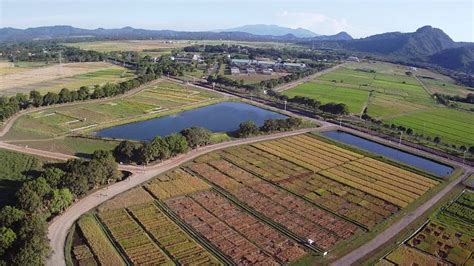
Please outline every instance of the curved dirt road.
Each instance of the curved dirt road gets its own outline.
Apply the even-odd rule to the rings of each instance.
[[[190,152],[186,154],[175,157],[155,165],[143,168],[133,166],[134,174],[126,180],[116,183],[95,192],[81,199],[75,203],[63,213],[55,218],[50,224],[48,230],[48,236],[53,253],[47,260],[47,265],[57,266],[61,265],[65,265],[64,254],[64,245],[67,235],[69,229],[73,224],[81,215],[104,202],[123,192],[141,184],[149,180],[159,174],[178,166],[183,163],[206,153],[225,148],[262,141],[300,134],[318,130],[318,128],[310,128],[305,129],[268,135],[233,141],[207,146]]]

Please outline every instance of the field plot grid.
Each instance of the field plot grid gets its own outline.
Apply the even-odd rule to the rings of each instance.
[[[439,211],[418,233],[389,254],[380,261],[378,265],[382,265],[387,262],[405,265],[411,265],[414,263],[425,262],[419,265],[429,265],[425,263],[431,262],[438,265],[474,265],[474,192],[469,191],[465,191],[453,202],[449,204]],[[403,256],[409,252],[411,256]]]
[[[112,253],[115,246],[115,256],[137,264],[220,264],[233,262],[239,265],[278,265],[296,262],[307,254],[321,254],[335,250],[352,240],[357,239],[410,204],[439,182],[434,180],[325,142],[310,134],[305,134],[224,149],[201,156],[180,167],[161,174],[139,188],[130,191],[99,207],[99,221],[105,230],[96,242],[86,241],[88,245],[74,247],[75,252],[87,262],[91,253],[99,260],[104,252]],[[411,256],[420,251],[407,244],[404,250],[398,251]],[[450,213],[467,214],[456,205],[449,207]],[[433,262],[443,262],[443,260],[427,255]],[[107,245],[98,241],[107,242],[106,233],[112,241]],[[99,245],[109,249],[97,251]]]

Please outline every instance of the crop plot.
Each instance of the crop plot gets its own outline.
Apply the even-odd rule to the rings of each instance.
[[[405,249],[413,250],[413,255],[403,259],[407,263],[411,263],[424,260],[428,257],[430,261],[438,261],[439,265],[473,265],[474,261],[474,230],[473,226],[474,208],[474,193],[470,191],[465,191],[453,202],[443,208],[414,236],[401,246]],[[396,254],[400,253],[399,248],[383,259],[397,263],[391,258],[400,257]]]
[[[209,191],[203,191],[192,195],[191,197],[180,197],[168,200],[166,204],[182,218],[186,222],[192,226],[211,242],[238,264],[275,264],[292,261],[306,253],[299,245],[285,237],[270,227],[262,223],[252,216],[240,210],[223,197]]]
[[[99,217],[111,233],[116,242],[118,243],[125,252],[130,261],[136,264],[164,264],[173,265],[172,261],[134,220],[124,209],[121,209],[100,213]]]
[[[155,238],[159,245],[171,255],[174,260],[182,265],[196,264],[209,265],[216,265],[220,264],[211,254],[193,240],[185,233],[171,220],[156,207],[152,202],[144,205],[139,205],[129,208],[130,212],[149,233]]]
[[[211,187],[209,185],[200,179],[186,172],[181,169],[178,169],[159,176],[146,185],[147,190],[156,197],[162,200],[165,200],[169,198],[187,194],[191,193],[196,191],[209,189]]]
[[[314,244],[321,249],[326,250],[330,248],[340,241],[349,239],[357,231],[357,227],[352,224],[340,219],[329,213],[314,207],[302,200],[279,189],[274,186],[263,181],[257,177],[223,160],[219,160],[204,164],[194,164],[189,168],[216,185],[224,189],[241,201],[263,215],[282,225],[303,239],[312,239],[317,240]]]
[[[80,260],[85,259],[90,259],[90,255],[89,252],[92,252],[98,260],[98,262],[102,264],[119,265],[125,265],[125,263],[117,252],[114,246],[110,243],[105,234],[100,227],[95,218],[91,215],[86,215],[79,220],[78,225],[83,236],[85,240],[90,247],[90,249],[86,246],[84,246],[78,250],[75,250],[76,259]]]

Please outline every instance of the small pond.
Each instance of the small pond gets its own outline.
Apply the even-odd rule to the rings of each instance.
[[[330,131],[326,132],[323,132],[322,135],[329,138],[361,149],[379,155],[383,156],[388,158],[427,172],[440,177],[447,176],[453,172],[453,168],[444,164],[422,157],[394,148],[348,133],[341,131]]]
[[[240,123],[250,120],[254,121],[259,126],[263,125],[264,121],[268,119],[280,119],[288,117],[281,114],[257,107],[249,104],[237,102],[223,102],[212,105],[181,112],[174,115],[161,117],[139,122],[122,125],[104,129],[95,133],[96,136],[102,137],[122,139],[141,140],[149,141],[158,135],[163,136],[178,132],[184,129],[195,126],[206,128],[213,132],[228,132],[237,130]]]

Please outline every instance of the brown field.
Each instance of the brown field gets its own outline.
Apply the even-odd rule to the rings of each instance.
[[[121,40],[119,41],[109,41],[89,42],[69,43],[63,44],[69,46],[76,47],[87,50],[93,50],[101,52],[120,51],[136,51],[138,52],[146,50],[167,49],[178,48],[191,45],[188,41],[173,41],[171,42],[163,40]]]
[[[127,70],[122,67],[103,62],[88,62],[86,63],[77,63],[57,64],[48,66],[31,68],[15,68],[9,73],[2,75],[2,81],[0,84],[0,95],[12,95],[18,93],[27,93],[32,90],[39,90],[40,92],[51,91],[58,91],[65,87],[69,89],[76,89],[82,86],[89,86],[99,84],[103,84],[107,82],[113,82],[122,80],[124,76],[132,76]]]

